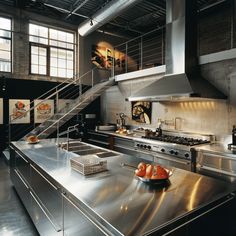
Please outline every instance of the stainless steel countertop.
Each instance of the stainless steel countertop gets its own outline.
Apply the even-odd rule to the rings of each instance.
[[[70,153],[57,148],[53,141],[43,140],[36,145],[28,144],[24,141],[13,142],[12,144],[72,195],[81,204],[89,208],[96,216],[100,217],[101,221],[112,226],[119,232],[118,235],[144,235],[151,231],[163,228],[174,220],[183,217],[208,204],[229,194],[233,189],[232,185],[211,178],[175,168],[171,168],[173,172],[169,185],[154,187],[141,182],[138,178],[134,176],[134,169],[126,166],[122,167],[119,163],[124,162],[135,166],[141,161],[131,156],[121,154],[120,156],[105,158],[108,162],[108,171],[92,175],[86,177],[71,169],[69,159],[76,154]]]

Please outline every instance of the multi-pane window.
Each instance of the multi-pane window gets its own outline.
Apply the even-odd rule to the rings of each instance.
[[[75,55],[74,34],[34,24],[29,24],[29,39],[31,43],[31,73],[34,74],[48,75],[58,77],[70,78],[73,77],[74,71]]]
[[[11,19],[2,17],[0,17],[0,71],[3,72],[11,72],[11,68],[12,48],[12,31],[11,33],[12,28]]]

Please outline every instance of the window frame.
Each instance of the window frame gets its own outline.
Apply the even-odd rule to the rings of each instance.
[[[30,21],[28,24],[28,28],[29,36],[28,41],[29,39],[29,73],[30,75],[47,76],[54,78],[65,79],[73,78],[73,77],[77,72],[76,62],[77,60],[77,54],[76,31],[64,29],[64,28],[55,27],[50,25],[44,24],[40,24],[34,21]],[[51,66],[50,62],[51,58],[51,48],[62,49],[62,50],[71,51],[73,54],[73,76],[71,77],[66,77],[54,76],[50,75]],[[31,63],[31,46],[35,46],[47,48],[47,53],[46,58],[47,56],[46,63],[46,75],[44,74],[40,74],[32,73],[31,68],[32,64]],[[60,40],[56,40],[52,38],[50,38],[50,29],[61,31],[67,33],[73,34],[73,41],[75,42],[69,44],[73,45],[73,49],[52,45],[50,45],[50,40],[53,40],[58,42],[67,43],[69,42]],[[30,34],[30,24],[33,24],[39,26],[45,27],[48,29],[48,33],[47,37],[43,37]],[[47,44],[44,44],[30,41],[30,36],[35,36],[39,38],[43,38],[47,39]]]
[[[4,18],[10,20],[11,24],[10,22],[11,29],[9,30],[5,30],[7,29],[0,28],[0,30],[6,31],[10,33],[10,38],[2,36],[0,36],[1,40],[2,39],[10,40],[10,71],[1,71],[0,69],[0,73],[13,73],[13,21],[12,17],[3,15],[0,15],[1,18]]]

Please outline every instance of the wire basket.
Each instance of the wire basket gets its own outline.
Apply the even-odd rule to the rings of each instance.
[[[75,170],[84,175],[88,175],[104,171],[108,170],[107,169],[107,162],[106,160],[102,160],[95,155],[87,155],[83,156],[80,156],[70,159],[71,167]]]

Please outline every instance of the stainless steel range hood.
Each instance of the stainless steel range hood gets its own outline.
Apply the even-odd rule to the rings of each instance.
[[[131,101],[143,100],[150,101],[172,101],[216,99],[226,99],[227,97],[216,88],[208,81],[202,77],[198,66],[197,47],[197,19],[196,0],[166,0],[166,56],[165,54],[166,62],[166,75],[129,97],[128,100]]]

